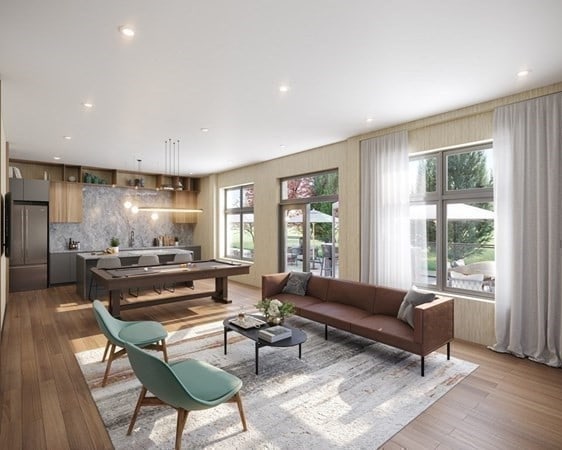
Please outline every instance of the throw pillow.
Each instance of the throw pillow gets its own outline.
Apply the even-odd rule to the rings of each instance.
[[[432,293],[423,293],[411,288],[407,293],[404,298],[400,306],[398,313],[397,318],[407,323],[412,327],[414,326],[414,308],[419,305],[433,301],[436,296]]]
[[[287,293],[304,296],[306,294],[306,290],[308,282],[312,274],[311,272],[290,272],[286,285],[283,287],[282,292]]]

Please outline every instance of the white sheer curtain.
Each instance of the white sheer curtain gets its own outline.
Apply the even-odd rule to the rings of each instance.
[[[561,182],[562,140],[562,93],[498,108],[494,114],[494,147],[496,199],[496,244],[497,266],[496,293],[496,344],[491,348],[501,352],[508,352],[556,367],[562,366],[562,318],[561,211],[562,186]]]
[[[409,214],[409,164],[407,135],[405,131],[371,139],[361,142],[361,281],[395,288],[408,289],[411,283]]]

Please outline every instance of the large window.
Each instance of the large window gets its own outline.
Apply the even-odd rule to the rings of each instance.
[[[253,260],[254,256],[254,185],[245,185],[233,188],[225,189],[225,238],[224,256],[241,260]]]
[[[494,209],[493,196],[493,150],[491,143],[482,145],[443,151],[412,157],[410,161],[410,197],[411,239],[414,282],[418,285],[440,290],[464,292],[490,297],[494,295],[495,279]]]
[[[339,226],[338,179],[338,172],[335,170],[326,172],[297,176],[281,180],[281,215],[283,219],[281,227],[280,257],[281,255],[280,267],[281,271],[311,271],[322,276],[337,277],[339,272],[338,263],[338,230]]]

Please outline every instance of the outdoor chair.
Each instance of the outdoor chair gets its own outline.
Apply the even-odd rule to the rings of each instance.
[[[93,300],[93,307],[94,315],[101,330],[107,339],[107,343],[103,355],[102,362],[109,356],[107,365],[102,382],[102,387],[106,385],[108,376],[113,360],[125,355],[126,351],[125,347],[127,343],[132,343],[141,347],[154,349],[162,351],[166,362],[168,358],[165,340],[168,334],[164,327],[160,323],[153,321],[142,321],[130,322],[122,321],[111,316],[100,300]],[[116,351],[116,347],[121,347],[120,351]]]
[[[126,347],[132,368],[142,385],[141,391],[126,435],[131,435],[141,406],[169,406],[177,410],[177,424],[175,444],[176,449],[181,449],[181,439],[187,418],[190,411],[209,409],[226,402],[236,402],[244,431],[248,430],[239,391],[242,386],[242,382],[239,378],[205,362],[191,359],[169,364],[144,351],[135,345],[127,344]],[[147,396],[148,390],[153,396]]]

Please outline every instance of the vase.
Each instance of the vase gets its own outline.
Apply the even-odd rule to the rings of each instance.
[[[279,325],[283,323],[283,317],[277,316],[270,316],[266,317],[266,320],[269,325]]]

